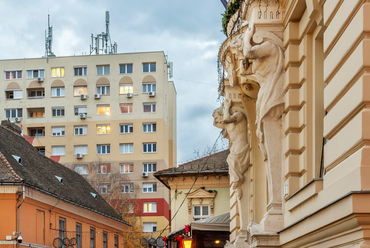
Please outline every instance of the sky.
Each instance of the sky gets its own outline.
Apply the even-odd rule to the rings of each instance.
[[[217,58],[218,50],[225,37],[222,31],[222,14],[225,10],[220,0],[145,0],[139,1],[117,0],[65,0],[61,1],[49,0],[14,0],[10,1],[0,0],[0,59],[31,58],[42,57],[45,53],[45,31],[47,27],[47,17],[49,13],[53,30],[53,52],[58,56],[65,56],[89,54],[91,39],[91,32],[95,35],[105,31],[105,11],[110,11],[110,28],[111,40],[118,43],[118,53],[144,52],[151,51],[164,51],[169,61],[173,62],[174,73],[173,78],[177,93],[177,165],[195,158],[194,150],[199,150],[202,156],[206,150],[213,146],[221,131],[213,125],[212,111],[220,105],[218,98],[218,83]],[[221,150],[228,146],[226,141],[218,139],[217,149]]]

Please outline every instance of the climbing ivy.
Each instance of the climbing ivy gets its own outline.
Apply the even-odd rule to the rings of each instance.
[[[222,21],[223,32],[227,37],[227,27],[231,17],[239,10],[240,6],[240,4],[241,0],[236,0],[234,1],[228,5],[227,9],[226,9],[224,14],[221,15],[223,16]]]

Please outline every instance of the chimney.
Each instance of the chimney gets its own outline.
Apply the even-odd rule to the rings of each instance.
[[[1,125],[7,129],[12,131],[18,134],[19,135],[21,135],[22,129],[22,128],[13,123],[12,123],[8,120],[3,120],[2,122],[1,120]]]

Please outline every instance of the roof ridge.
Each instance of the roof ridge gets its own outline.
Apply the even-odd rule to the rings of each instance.
[[[23,179],[15,172],[13,168],[10,164],[6,158],[2,153],[0,150],[0,162],[1,160],[14,176],[17,179],[21,181],[23,181]]]
[[[226,149],[221,151],[220,151],[204,156],[197,159],[191,160],[189,161],[179,165],[178,167],[183,166],[185,165],[196,161],[199,160],[215,155],[228,150],[230,149]]]

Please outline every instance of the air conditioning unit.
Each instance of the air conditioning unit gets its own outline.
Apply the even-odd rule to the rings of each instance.
[[[86,113],[80,113],[79,116],[80,114],[80,119],[85,119],[86,117]]]
[[[132,98],[133,97],[133,93],[127,93],[127,98]]]
[[[100,99],[101,96],[99,95],[101,94],[95,93],[94,96],[95,99]]]
[[[14,119],[16,123],[20,123],[22,118],[18,117],[17,117]]]
[[[42,83],[44,80],[45,79],[40,77],[36,80],[40,83]]]
[[[148,172],[142,172],[142,177],[148,177]]]
[[[81,95],[80,96],[81,100],[86,100],[87,99],[87,95],[83,94]]]
[[[149,96],[152,97],[153,97],[157,94],[156,93],[151,91],[150,93],[149,91]]]
[[[82,159],[84,155],[85,154],[76,154],[76,158],[78,159]]]

